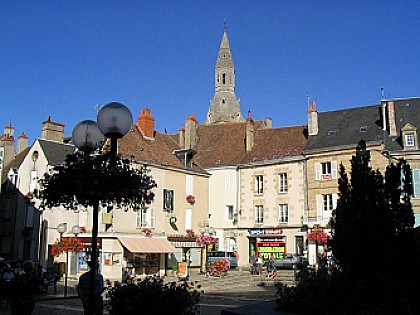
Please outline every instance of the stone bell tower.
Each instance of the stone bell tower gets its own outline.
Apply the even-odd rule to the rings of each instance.
[[[215,93],[210,105],[210,107],[207,115],[206,124],[215,124],[237,122],[242,122],[244,119],[240,110],[240,103],[235,94],[235,69],[226,29],[225,27],[223,34],[215,69]]]

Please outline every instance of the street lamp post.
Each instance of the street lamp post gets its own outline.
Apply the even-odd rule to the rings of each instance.
[[[211,236],[215,234],[215,229],[212,227],[210,227],[208,222],[207,221],[203,221],[198,224],[200,228],[199,231],[202,237],[208,236],[212,237]],[[202,258],[201,272],[204,273],[206,272],[207,261],[208,247],[208,242],[204,241],[204,251],[202,251],[201,259]]]
[[[157,186],[145,165],[141,167],[133,167],[133,161],[117,156],[117,140],[125,135],[130,129],[133,121],[131,113],[123,104],[113,102],[102,107],[97,116],[97,122],[90,120],[86,120],[76,125],[72,132],[73,142],[79,151],[67,156],[63,164],[55,166],[53,172],[45,173],[40,182],[40,188],[37,195],[41,200],[40,209],[62,206],[67,209],[76,210],[81,206],[93,209],[91,244],[92,249],[91,256],[91,267],[88,291],[89,308],[86,312],[92,315],[94,311],[94,305],[96,286],[98,251],[98,213],[100,204],[107,205],[107,211],[111,211],[114,206],[129,208],[138,211],[146,204],[152,203],[154,198],[153,188]],[[111,150],[100,154],[91,154],[101,147],[104,137],[110,138]]]
[[[116,102],[112,102],[102,107],[97,116],[97,124],[93,121],[84,121],[75,126],[72,136],[74,144],[87,156],[98,147],[104,136],[111,139],[110,163],[112,168],[115,164],[117,151],[117,140],[125,135],[129,131],[133,121],[132,115],[128,108],[121,104]],[[95,286],[95,282],[98,266],[98,252],[97,239],[98,229],[99,197],[92,199],[93,215],[91,244],[92,248],[91,259],[91,273],[89,290],[90,298],[90,314],[94,314]]]
[[[68,249],[66,252],[65,275],[65,279],[64,292],[64,297],[67,297],[68,279],[68,260],[69,262],[68,255]],[[62,240],[62,236],[67,230],[67,223],[61,223],[57,226],[57,230],[60,234],[60,243]]]

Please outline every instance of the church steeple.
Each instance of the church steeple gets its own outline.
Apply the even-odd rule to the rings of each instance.
[[[213,124],[235,122],[245,121],[240,110],[240,105],[235,93],[235,69],[230,47],[226,29],[225,27],[223,34],[215,69],[215,93],[208,112],[206,123],[209,124]]]

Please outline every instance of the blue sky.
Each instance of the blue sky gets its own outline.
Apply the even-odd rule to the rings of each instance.
[[[0,129],[11,123],[15,128],[15,135],[25,132],[31,144],[40,134],[42,122],[50,115],[53,121],[65,124],[65,134],[70,135],[74,126],[81,120],[96,118],[95,106],[117,100],[130,108],[136,121],[142,108],[149,107],[156,120],[156,130],[174,133],[185,123],[185,118],[194,112],[199,122],[203,123],[214,92],[214,68],[223,30],[223,20],[227,19],[226,25],[236,69],[236,93],[241,101],[241,108],[244,115],[251,109],[254,119],[273,118],[273,127],[306,124],[307,92],[317,101],[319,112],[380,103],[382,86],[388,99],[420,96],[420,1],[225,1],[172,1],[168,0],[138,1],[61,1],[1,0],[0,5]]]

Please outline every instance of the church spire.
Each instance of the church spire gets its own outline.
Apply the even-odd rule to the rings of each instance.
[[[223,34],[215,69],[215,93],[208,112],[206,123],[211,124],[234,122],[244,121],[240,108],[239,100],[237,98],[235,94],[235,69],[226,28],[224,28]]]

